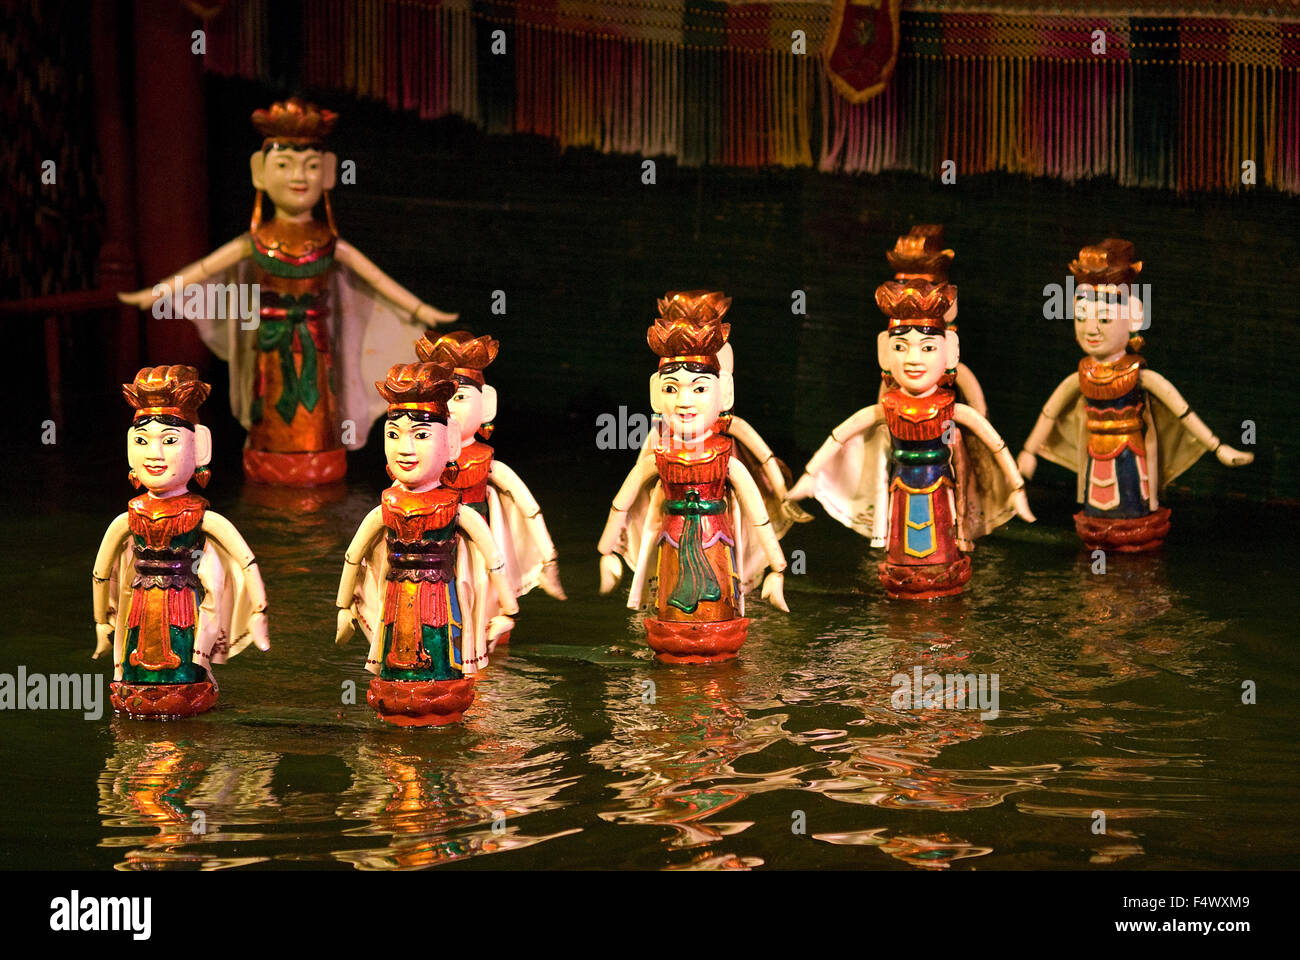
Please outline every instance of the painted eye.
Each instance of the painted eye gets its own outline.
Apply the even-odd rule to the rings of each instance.
[[[663,388],[663,392],[667,394],[677,394],[677,388],[671,385],[667,385]]]
[[[415,433],[415,438],[422,441],[430,439],[431,433],[427,431],[419,431]]]
[[[398,433],[390,431],[386,433],[386,439],[395,441],[399,439]]]
[[[467,395],[462,392],[456,395],[452,400],[459,402],[463,402],[467,400]]]
[[[178,442],[178,438],[174,436],[168,436],[163,438],[163,443],[166,445],[173,445]]]
[[[704,386],[696,386],[693,391],[697,394],[702,394],[708,392]]]

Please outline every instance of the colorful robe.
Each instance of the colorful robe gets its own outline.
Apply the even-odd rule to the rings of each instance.
[[[210,667],[240,653],[252,640],[249,624],[253,611],[242,566],[215,541],[205,537],[201,524],[209,503],[202,497],[188,492],[172,498],[158,498],[146,493],[131,500],[126,515],[131,532],[110,576],[108,622],[114,626],[114,681],[133,683],[190,683],[214,680]]]
[[[384,491],[381,502],[384,535],[363,560],[354,606],[358,623],[371,644],[365,668],[385,680],[454,680],[478,672],[487,662],[486,644],[468,612],[473,610],[475,594],[466,544],[458,529],[459,498],[456,491],[442,486],[417,494],[395,485]]]
[[[1190,467],[1206,450],[1172,411],[1140,385],[1140,374],[1146,360],[1130,352],[1111,364],[1083,357],[1078,370],[1081,397],[1057,418],[1038,454],[1077,473],[1077,496],[1087,515],[1098,517],[1140,517],[1151,513],[1150,499],[1153,486],[1158,495],[1170,481]],[[1149,446],[1148,429],[1155,429],[1155,443]]]

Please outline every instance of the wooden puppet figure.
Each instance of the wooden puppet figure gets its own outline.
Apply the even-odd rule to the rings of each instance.
[[[1158,501],[1165,486],[1209,450],[1227,467],[1252,463],[1254,456],[1223,444],[1206,426],[1170,382],[1147,367],[1139,331],[1146,326],[1146,310],[1136,280],[1142,268],[1131,242],[1110,238],[1097,245],[1083,248],[1069,269],[1078,283],[1072,303],[1075,336],[1085,354],[1076,372],[1065,379],[1050,396],[1018,459],[1022,475],[1032,478],[1040,455],[1073,471],[1078,475],[1077,495],[1084,508],[1074,516],[1078,533],[1088,548],[1140,552],[1158,548],[1170,530],[1170,510]]]
[[[470,555],[478,551],[504,614],[513,615],[518,609],[504,572],[505,562],[484,519],[472,508],[461,504],[457,490],[443,485],[443,475],[459,453],[461,430],[446,404],[457,388],[451,368],[434,364],[396,364],[376,387],[388,405],[384,434],[388,470],[394,481],[359,527],[347,551],[336,602],[339,611],[335,643],[345,644],[358,623],[370,643],[365,669],[374,674],[366,700],[382,721],[403,726],[441,725],[458,721],[473,701],[474,675],[487,664],[487,644],[472,615],[476,602]],[[509,616],[501,616],[492,628],[509,629]]]
[[[895,271],[894,280],[924,280],[938,284],[949,284],[949,268],[956,254],[953,250],[944,248],[944,227],[939,224],[919,224],[912,227],[908,234],[898,237],[894,249],[885,254],[889,263]],[[953,373],[947,376],[943,385],[952,389],[958,401],[966,404],[987,419],[987,407],[982,388],[972,372],[964,362],[959,361]],[[958,287],[952,285],[952,301],[945,319],[947,329],[957,333]],[[881,398],[889,388],[886,382],[888,371],[882,370]]]
[[[115,664],[111,698],[115,711],[139,718],[168,718],[192,716],[212,708],[219,692],[211,668],[238,654],[251,642],[264,651],[269,648],[265,590],[253,555],[233,524],[208,508],[207,500],[187,490],[191,478],[206,486],[212,447],[210,431],[198,422],[198,408],[211,390],[192,367],[180,365],[143,368],[122,391],[135,413],[126,437],[130,480],[146,490],[108,527],[95,560],[92,588],[97,641],[94,658],[112,650]]]
[[[789,469],[775,454],[753,426],[730,410],[723,410],[714,427],[715,434],[728,436],[735,441],[733,449],[734,454],[748,470],[760,490],[776,539],[781,540],[794,523],[809,523],[813,517],[787,498],[788,486],[792,479]],[[748,538],[740,565],[748,577],[742,581],[743,592],[748,593],[758,586],[767,567],[762,543],[756,538]],[[734,396],[734,355],[732,343],[727,341],[717,353],[722,389]],[[665,429],[662,416],[655,413],[638,458],[647,463],[654,462],[656,444],[663,438]]]
[[[788,613],[783,594],[784,559],[756,482],[734,451],[734,439],[715,430],[721,412],[733,406],[734,390],[729,380],[723,381],[718,356],[731,327],[722,321],[732,301],[718,292],[669,293],[659,301],[659,315],[647,333],[648,343],[661,360],[651,380],[651,408],[662,417],[662,428],[655,440],[653,461],[639,460],[616,496],[599,544],[602,593],[614,589],[621,575],[620,554],[635,572],[627,606],[639,610],[647,580],[657,578],[656,616],[645,618],[648,644],[666,662],[708,662],[733,658],[746,638],[749,620],[744,617],[744,583],[755,574],[742,568],[746,541],[753,536],[762,546],[765,566],[772,567],[762,586],[762,597]]]
[[[154,316],[182,316],[194,322],[211,350],[230,364],[231,410],[249,432],[244,458],[245,475],[257,482],[307,487],[341,480],[346,470],[345,448],[359,449],[384,407],[367,386],[386,372],[388,359],[402,351],[421,326],[455,319],[421,302],[340,237],[334,223],[329,193],[336,183],[337,157],[323,145],[338,116],[295,98],[252,114],[253,123],[265,139],[249,161],[256,195],[250,230],[150,289],[120,296],[125,302],[154,307]],[[263,221],[263,193],[271,200],[276,216]],[[325,219],[314,216],[323,199]],[[159,312],[170,304],[172,314]]]
[[[959,361],[959,342],[944,320],[955,294],[951,285],[910,280],[886,282],[876,290],[876,302],[889,319],[889,326],[878,338],[879,363],[890,372],[891,386],[879,403],[861,410],[835,428],[811,460],[790,495],[793,500],[815,495],[833,516],[887,550],[878,574],[890,598],[929,599],[961,593],[972,572],[966,544],[1006,522],[1013,513],[1032,521],[1017,468],[1002,439],[985,418],[941,385]],[[874,444],[851,446],[848,441],[884,425],[889,435],[888,459],[870,456]],[[964,444],[963,456],[953,457],[952,446]],[[875,502],[887,503],[887,509],[874,509]]]
[[[566,599],[559,578],[557,555],[539,506],[521,477],[494,456],[494,448],[473,437],[477,434],[485,440],[492,435],[497,411],[497,390],[485,382],[484,370],[497,357],[499,342],[488,336],[475,337],[462,329],[435,338],[428,335],[415,343],[420,360],[451,366],[457,387],[447,406],[467,439],[443,480],[444,485],[459,492],[462,504],[474,510],[486,521],[506,562],[505,575],[516,598],[539,586],[556,599]],[[472,558],[477,603],[473,613],[479,630],[484,630],[498,612],[494,596],[488,588],[487,573],[478,554]],[[509,640],[510,632],[488,636],[489,650]]]

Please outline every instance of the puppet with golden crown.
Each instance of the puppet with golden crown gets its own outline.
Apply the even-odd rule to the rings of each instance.
[[[207,500],[187,490],[190,479],[207,484],[213,440],[207,427],[198,423],[198,408],[211,389],[191,366],[143,368],[122,390],[135,415],[126,436],[130,481],[144,490],[108,528],[95,559],[92,588],[97,643],[94,658],[111,650],[115,661],[111,697],[115,711],[139,718],[189,717],[210,709],[217,702],[217,684],[210,667],[240,653],[251,641],[261,650],[269,649],[265,590],[253,555],[233,524],[208,508]]]
[[[716,429],[721,412],[734,406],[734,387],[723,376],[718,354],[728,339],[730,325],[722,321],[732,301],[718,292],[669,293],[659,301],[659,314],[646,337],[660,361],[650,383],[652,410],[662,418],[652,460],[639,460],[617,494],[598,547],[601,556],[601,593],[614,589],[621,575],[620,554],[634,572],[627,606],[639,610],[648,580],[657,579],[656,615],[645,619],[648,643],[665,662],[708,662],[733,658],[745,639],[749,621],[744,616],[745,583],[760,579],[763,567],[772,567],[763,582],[762,597],[788,613],[783,594],[783,574],[786,564],[757,483],[735,452],[735,440]],[[746,547],[751,538],[760,544],[762,562],[756,570],[745,569]]]
[[[458,388],[447,404],[466,438],[452,468],[443,479],[445,485],[459,492],[462,504],[476,511],[487,523],[506,563],[505,575],[516,598],[539,586],[556,599],[566,599],[559,578],[557,555],[539,506],[521,477],[495,457],[493,446],[474,438],[475,433],[485,440],[492,435],[497,411],[497,391],[485,381],[484,370],[497,357],[499,342],[488,336],[475,337],[467,331],[460,330],[436,337],[427,334],[415,344],[419,359],[451,367]],[[495,597],[488,588],[486,572],[477,554],[473,560],[477,603],[473,614],[481,632],[497,613]],[[509,632],[494,637],[489,630],[488,649],[509,641]]]
[[[944,247],[944,227],[937,224],[920,224],[912,227],[908,234],[898,237],[894,248],[885,254],[897,281],[924,280],[938,284],[947,284],[950,265],[956,253]],[[823,504],[829,512],[844,524],[854,526],[855,517],[847,513],[836,513],[843,506],[863,513],[856,520],[869,524],[876,510],[883,516],[888,509],[888,487],[872,474],[860,474],[864,481],[872,483],[872,488],[853,491],[846,502],[828,490],[821,491]],[[987,419],[987,407],[981,386],[966,364],[959,360],[955,368],[947,371],[941,385],[952,390],[958,402],[965,403]],[[891,438],[887,431],[875,431],[869,435],[858,435],[846,441],[842,455],[846,460],[857,461],[888,462],[891,455]],[[944,318],[947,329],[955,333],[958,304],[957,287],[952,285],[951,303]],[[951,444],[954,474],[964,472],[965,444]],[[895,386],[888,369],[881,370],[880,400]],[[973,551],[973,543],[963,539],[958,541],[959,550]],[[884,547],[884,536],[873,539],[872,546]]]
[[[249,432],[244,458],[246,476],[257,482],[307,487],[340,480],[346,472],[345,448],[359,449],[384,406],[368,388],[422,328],[455,319],[420,301],[337,235],[329,195],[336,182],[337,158],[323,145],[338,116],[295,98],[252,113],[253,124],[265,139],[250,161],[256,197],[250,230],[197,262],[184,267],[149,290],[120,295],[122,300],[145,308],[164,298],[185,310],[214,354],[230,363],[231,410]],[[184,291],[193,284],[213,293],[211,316],[208,297],[191,297]],[[263,194],[269,197],[276,215],[263,221]],[[255,317],[240,314],[252,303],[259,303]],[[323,199],[325,219],[314,216]]]
[[[1022,475],[1032,478],[1040,455],[1077,473],[1077,496],[1084,508],[1074,516],[1078,533],[1088,547],[1138,553],[1158,548],[1170,529],[1170,510],[1158,501],[1166,485],[1209,450],[1227,467],[1249,464],[1254,456],[1223,444],[1199,418],[1172,384],[1149,368],[1140,353],[1147,312],[1136,281],[1142,267],[1131,242],[1110,237],[1097,245],[1083,248],[1069,267],[1077,283],[1072,303],[1075,337],[1085,354],[1076,372],[1065,379],[1050,396],[1018,459]]]
[[[876,290],[876,302],[890,320],[878,339],[878,360],[891,376],[890,388],[878,403],[861,410],[835,428],[811,460],[790,495],[793,500],[815,495],[836,519],[887,548],[886,559],[879,566],[879,576],[889,596],[898,599],[929,599],[961,593],[972,575],[967,545],[1017,514],[1032,522],[1019,472],[1002,439],[984,417],[942,385],[946,376],[958,363],[960,343],[945,321],[955,293],[950,285],[918,280],[888,281]],[[848,441],[883,426],[889,433],[888,457],[870,455],[879,448],[870,442],[851,446]],[[963,455],[954,458],[952,446],[964,445]],[[887,502],[887,509],[872,509],[877,501]]]
[[[336,643],[343,645],[358,625],[370,643],[365,668],[373,674],[366,701],[384,722],[406,726],[440,725],[458,721],[473,699],[474,675],[487,664],[487,638],[475,621],[476,591],[471,554],[478,553],[503,613],[487,626],[496,633],[507,631],[518,606],[505,573],[505,561],[485,520],[473,508],[461,504],[458,490],[444,484],[444,474],[453,474],[463,432],[447,405],[459,386],[450,367],[430,363],[396,364],[375,387],[387,403],[384,440],[388,470],[394,481],[360,525],[348,549],[337,595],[338,617]]]

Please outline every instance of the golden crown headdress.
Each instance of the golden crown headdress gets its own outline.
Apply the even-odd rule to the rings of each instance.
[[[888,328],[892,330],[901,327],[917,327],[947,329],[945,318],[956,294],[956,288],[947,283],[934,283],[921,279],[893,280],[881,284],[874,293],[877,305],[888,318]]]
[[[955,257],[955,251],[943,248],[944,236],[944,227],[938,224],[920,224],[912,227],[908,234],[898,237],[894,249],[886,253],[888,261],[895,271],[895,280],[925,279],[938,283],[947,283],[949,266]]]
[[[1136,280],[1144,265],[1135,259],[1135,247],[1132,242],[1116,238],[1107,238],[1102,243],[1082,248],[1077,259],[1070,263],[1069,268],[1075,279],[1081,283],[1094,284],[1129,284]]]
[[[401,411],[419,411],[445,419],[448,413],[447,402],[455,393],[458,386],[451,368],[443,364],[422,363],[397,364],[391,367],[385,380],[375,382],[375,386],[380,395],[389,403],[389,413]]]
[[[647,343],[660,358],[660,369],[670,364],[695,363],[710,368],[715,374],[721,371],[716,354],[727,342],[731,325],[722,321],[733,301],[720,291],[698,291],[670,292],[658,300],[659,315],[647,332]]]
[[[123,396],[134,409],[133,422],[147,417],[166,416],[177,417],[192,425],[199,424],[198,409],[210,393],[210,385],[202,381],[197,370],[189,365],[165,365],[142,368],[136,375],[132,383],[122,385]]]
[[[422,362],[443,364],[452,368],[456,378],[469,381],[480,388],[485,384],[483,370],[493,362],[499,352],[499,342],[488,335],[475,337],[469,331],[457,330],[433,338],[427,331],[415,345],[416,352]]]
[[[286,101],[273,103],[269,109],[256,109],[251,116],[253,125],[264,136],[263,151],[274,145],[288,147],[303,147],[321,144],[331,132],[338,117],[336,112],[319,108],[316,104],[294,97]]]

